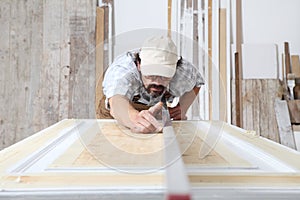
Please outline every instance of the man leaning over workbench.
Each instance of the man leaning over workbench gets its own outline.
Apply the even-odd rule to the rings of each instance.
[[[198,94],[201,86],[204,84],[204,80],[197,69],[192,64],[181,57],[178,57],[177,48],[173,41],[169,37],[159,36],[147,39],[144,43],[141,49],[128,52],[117,57],[105,73],[103,84],[103,92],[105,96],[101,101],[97,113],[98,118],[115,118],[121,124],[131,129],[132,132],[148,133],[161,131],[163,125],[154,117],[162,108],[161,100],[163,95],[172,106],[168,108],[171,119],[178,120],[186,119],[186,112]]]

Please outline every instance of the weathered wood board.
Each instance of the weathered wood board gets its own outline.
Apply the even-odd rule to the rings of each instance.
[[[53,0],[49,1],[31,0],[0,0],[0,47],[0,106],[0,150],[8,146],[62,119],[69,118],[91,118],[95,116],[94,100],[95,94],[95,40],[96,0],[83,1],[79,0]]]
[[[290,119],[292,124],[300,124],[300,100],[291,100],[287,101],[287,103],[289,111]]]
[[[277,122],[276,122],[274,106],[275,100],[281,98],[282,92],[281,84],[278,79],[248,79],[246,80],[242,80],[242,93],[243,115],[243,128],[247,130],[251,130],[255,131],[260,135],[264,137],[272,140],[279,143],[279,138]],[[232,80],[232,123],[235,124],[236,123],[235,114],[236,111],[235,106],[235,84]]]
[[[296,149],[296,146],[294,136],[292,129],[292,126],[289,113],[287,101],[283,100],[276,100],[275,103],[275,109],[276,119],[278,126],[279,129],[280,143],[293,149]]]

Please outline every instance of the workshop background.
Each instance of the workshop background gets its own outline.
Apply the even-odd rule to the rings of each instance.
[[[299,90],[300,66],[299,62],[300,48],[300,0],[142,0],[0,0],[0,7],[0,117],[0,149],[7,147],[63,119],[71,118],[84,119],[95,118],[97,105],[101,96],[101,77],[105,69],[118,53],[115,47],[122,35],[147,28],[154,29],[161,29],[176,32],[185,36],[176,41],[180,46],[180,52],[199,67],[205,78],[206,84],[188,114],[190,119],[219,120],[233,124],[295,149],[299,148],[299,131],[300,115]],[[185,37],[196,41],[197,46],[185,45]],[[206,52],[206,58],[199,59],[202,51]],[[293,89],[295,98],[290,97]]]

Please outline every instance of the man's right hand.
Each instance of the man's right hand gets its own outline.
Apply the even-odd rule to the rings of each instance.
[[[125,96],[119,95],[115,95],[109,99],[109,103],[111,108],[110,110],[110,114],[121,124],[131,129],[132,132],[147,133],[159,132],[161,131],[163,126],[156,120],[155,115],[157,115],[161,110],[163,105],[162,102],[160,102],[151,107],[147,110],[144,110],[140,112],[135,109],[129,102],[129,101]]]
[[[161,131],[163,127],[162,124],[157,121],[155,117],[161,110],[163,105],[162,102],[160,102],[151,107],[147,110],[143,110],[138,113],[136,114],[138,115],[133,116],[132,119],[133,127],[132,125],[131,130],[132,132],[147,133],[159,132]]]

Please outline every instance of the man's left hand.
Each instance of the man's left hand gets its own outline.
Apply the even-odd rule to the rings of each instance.
[[[179,103],[178,105],[172,108],[169,107],[168,109],[170,114],[170,118],[174,120],[185,120],[188,118],[185,115],[185,113],[182,113],[182,110]]]

